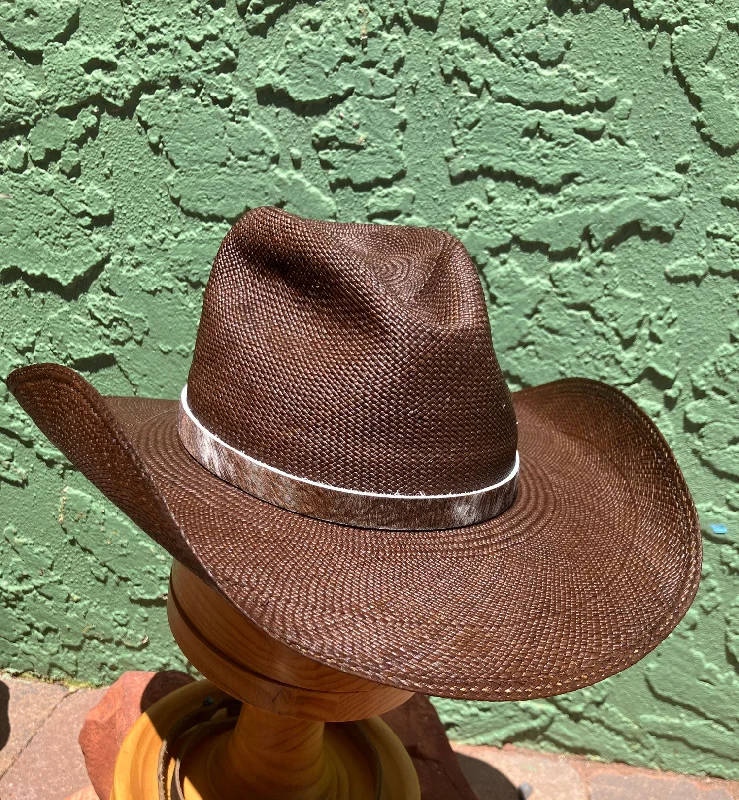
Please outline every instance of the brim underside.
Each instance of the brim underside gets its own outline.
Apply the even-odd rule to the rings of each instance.
[[[177,401],[102,397],[76,373],[59,366],[41,365],[15,371],[8,385],[40,427],[101,490],[179,560],[213,584],[234,606],[275,639],[328,666],[382,683],[432,695],[484,700],[528,699],[558,694],[595,683],[634,664],[669,634],[690,606],[698,585],[701,563],[700,529],[690,494],[672,453],[653,423],[625,395],[602,383],[574,378],[514,393],[521,462],[519,496],[509,511],[487,522],[455,530],[404,532],[358,529],[311,519],[262,502],[205,471],[183,448],[177,434]]]

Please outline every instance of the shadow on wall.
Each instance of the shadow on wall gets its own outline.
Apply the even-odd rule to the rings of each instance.
[[[10,692],[8,686],[2,681],[0,681],[0,752],[8,742],[10,734],[9,703]]]

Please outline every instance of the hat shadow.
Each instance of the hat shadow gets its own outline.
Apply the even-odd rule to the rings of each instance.
[[[4,681],[0,680],[0,752],[5,747],[9,740],[11,731],[9,715],[9,705],[10,691],[8,686]]]
[[[175,670],[165,670],[154,674],[148,682],[142,693],[140,700],[140,709],[142,713],[146,712],[150,707],[173,691],[184,686],[193,681],[192,676]]]
[[[479,759],[456,752],[457,760],[465,778],[478,800],[521,800],[522,795],[518,788],[501,772],[487,763]]]

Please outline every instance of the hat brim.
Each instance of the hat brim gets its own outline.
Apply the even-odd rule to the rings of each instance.
[[[177,401],[103,397],[78,374],[59,365],[38,365],[14,371],[7,384],[42,430],[94,484],[169,552],[216,587],[243,614],[277,640],[326,665],[376,681],[425,694],[483,700],[511,700],[550,696],[590,685],[637,662],[670,633],[688,609],[697,589],[701,568],[701,537],[696,511],[675,457],[652,421],[624,393],[599,382],[573,378],[514,393],[521,463],[519,494],[511,509],[491,521],[453,530],[410,532],[359,529],[301,516],[260,501],[209,473],[188,454],[177,437]]]

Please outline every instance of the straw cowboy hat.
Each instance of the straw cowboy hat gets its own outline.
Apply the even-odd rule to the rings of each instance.
[[[510,394],[495,356],[484,298],[474,265],[458,239],[433,229],[309,221],[270,207],[249,211],[226,235],[209,277],[189,378],[179,400],[102,396],[78,374],[63,366],[41,363],[11,373],[7,385],[40,428],[96,486],[174,557],[203,578],[266,633],[310,658],[358,676],[427,694],[488,700],[544,697],[588,685],[635,663],[668,635],[689,607],[698,586],[701,563],[700,528],[688,488],[670,449],[650,419],[622,392],[594,380],[567,379]]]

